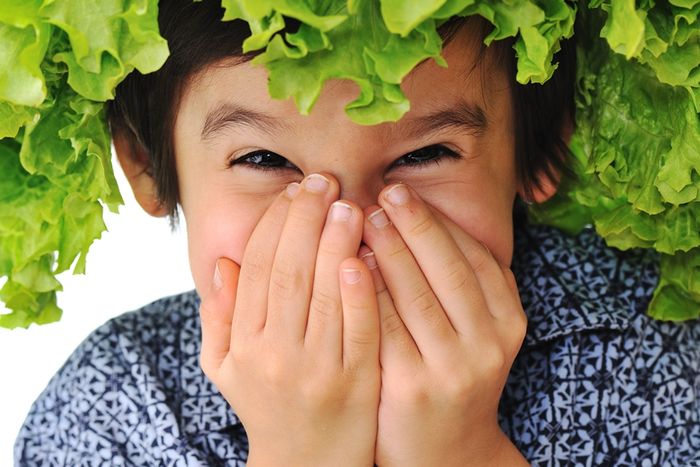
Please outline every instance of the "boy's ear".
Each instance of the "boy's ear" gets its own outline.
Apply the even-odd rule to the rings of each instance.
[[[120,131],[115,131],[113,135],[113,143],[117,157],[122,168],[131,187],[135,197],[140,206],[149,214],[155,217],[164,217],[168,215],[168,211],[161,203],[158,197],[156,184],[148,169],[150,165],[148,154],[138,144],[134,144],[132,140],[127,137]]]
[[[520,197],[528,202],[538,204],[544,203],[557,193],[559,181],[558,179],[554,180],[550,179],[543,171],[538,176],[539,184],[532,189],[530,197],[526,194],[524,188],[520,184],[518,191]]]
[[[518,187],[519,196],[523,199],[533,203],[540,204],[545,202],[555,195],[558,189],[560,180],[560,174],[553,170],[554,179],[552,179],[542,170],[538,175],[538,186],[533,188],[530,199],[529,200],[521,183]],[[564,143],[568,146],[574,131],[574,124],[571,118],[566,118],[562,127],[561,136]],[[564,158],[569,155],[563,155]]]

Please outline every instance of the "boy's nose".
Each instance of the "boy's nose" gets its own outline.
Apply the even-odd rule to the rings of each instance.
[[[343,199],[351,201],[358,205],[361,209],[365,209],[368,206],[376,204],[378,196],[384,186],[382,181],[377,182],[345,181],[341,179],[340,181],[340,199]]]
[[[329,171],[320,171],[323,175],[335,179],[339,188],[339,199],[351,201],[356,204],[359,208],[364,209],[369,206],[378,204],[378,195],[386,185],[382,174],[369,170],[359,170],[353,167],[342,168],[344,169]]]

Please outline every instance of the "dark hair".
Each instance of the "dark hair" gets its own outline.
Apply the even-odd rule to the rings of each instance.
[[[158,17],[161,35],[169,42],[170,54],[162,69],[146,75],[134,71],[117,87],[115,99],[108,104],[108,118],[113,136],[118,133],[126,137],[132,147],[148,154],[149,162],[148,174],[154,178],[160,203],[170,213],[172,223],[176,222],[179,193],[174,153],[173,128],[182,93],[190,78],[207,66],[225,58],[238,58],[241,63],[250,59],[256,54],[242,54],[242,43],[250,33],[247,23],[240,20],[221,22],[223,14],[220,0],[206,0],[200,3],[189,0],[160,0]],[[568,149],[562,138],[562,131],[568,120],[573,124],[574,111],[575,45],[572,39],[562,42],[562,49],[554,58],[560,63],[552,78],[543,85],[537,84],[522,85],[516,82],[516,59],[512,47],[512,40],[495,41],[488,49],[495,48],[498,65],[507,67],[511,80],[515,134],[516,170],[527,197],[531,197],[542,173],[552,180],[573,175],[567,165]],[[441,26],[439,33],[448,42],[464,23],[476,19],[485,35],[492,27],[484,20],[471,17],[467,20],[454,19]],[[299,25],[293,21],[287,21],[287,32]],[[479,58],[487,48],[483,46]]]

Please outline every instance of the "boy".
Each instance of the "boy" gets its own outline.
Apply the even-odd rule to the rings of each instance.
[[[515,97],[512,71],[493,46],[480,53],[483,32],[473,20],[455,28],[444,51],[448,69],[427,61],[415,69],[402,85],[413,107],[401,121],[364,128],[349,121],[342,110],[357,89],[344,81],[327,85],[309,117],[300,116],[291,103],[269,99],[265,70],[243,60],[239,45],[247,32],[219,22],[220,12],[210,4],[162,5],[162,34],[170,41],[172,56],[160,74],[123,84],[111,113],[115,149],[140,204],[153,215],[170,215],[178,203],[187,220],[190,262],[199,298],[193,293],[167,299],[108,323],[81,346],[38,401],[17,441],[18,462],[153,464],[352,465],[518,465],[527,463],[692,463],[700,430],[694,388],[700,354],[688,344],[700,335],[699,323],[674,326],[652,321],[643,314],[657,274],[650,255],[609,250],[589,231],[574,239],[552,229],[512,225],[515,196],[541,203],[556,192],[556,173],[563,169],[556,141],[567,134],[566,102],[542,125],[554,131],[539,158],[528,158],[523,120],[537,117]],[[513,258],[531,326],[527,336],[525,315],[509,265]],[[673,391],[674,407],[657,403],[657,392]],[[201,39],[201,53],[177,48]],[[201,314],[201,358],[199,340],[198,308]],[[200,374],[198,361],[216,389]],[[520,252],[513,257],[514,235]]]

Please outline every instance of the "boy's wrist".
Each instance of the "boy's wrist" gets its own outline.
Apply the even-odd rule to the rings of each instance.
[[[294,459],[284,458],[278,458],[275,456],[258,455],[250,452],[246,464],[247,467],[277,467],[281,466],[300,467],[307,467],[337,465],[355,465],[359,467],[371,467],[375,465],[372,459],[366,462],[359,460],[353,464],[349,459],[351,456],[346,453],[338,458],[329,458],[314,456],[311,458],[298,458]]]
[[[338,465],[344,465],[362,467],[372,467],[374,463],[374,450],[372,449],[355,456],[347,447],[338,449],[329,449],[327,444],[321,445],[316,449],[301,448],[298,450],[281,452],[268,445],[259,445],[255,448],[251,443],[246,464],[249,467],[276,467],[280,466],[301,467],[306,467]]]
[[[465,442],[461,446],[443,450],[432,454],[426,454],[419,459],[415,457],[410,461],[405,458],[379,464],[379,467],[403,467],[431,465],[438,465],[445,467],[526,467],[531,465],[507,436],[499,429],[498,434],[487,437],[480,441]]]

